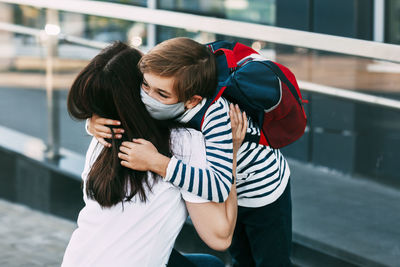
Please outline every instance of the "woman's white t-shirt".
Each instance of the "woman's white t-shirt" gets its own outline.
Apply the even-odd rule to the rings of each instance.
[[[120,203],[110,208],[102,208],[95,200],[87,198],[84,187],[84,195],[85,207],[80,211],[77,223],[78,227],[73,233],[64,256],[62,266],[86,266],[166,266],[176,238],[182,227],[187,217],[187,212],[183,199],[189,202],[201,203],[207,201],[187,192],[182,191],[171,184],[159,178],[152,188],[151,192],[146,188],[147,202],[142,202],[137,198],[133,198],[131,202]],[[171,149],[174,155],[185,162],[203,168],[206,164],[206,155],[203,135],[198,131],[186,129],[179,129],[171,131]],[[85,182],[90,169],[103,147],[93,138],[87,152],[85,166],[82,176],[83,181]]]

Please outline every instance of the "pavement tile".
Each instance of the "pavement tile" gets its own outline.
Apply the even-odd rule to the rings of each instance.
[[[0,200],[0,266],[13,267],[27,267],[46,266],[51,267],[56,266],[60,266],[64,252],[73,231],[76,227],[76,223],[63,219],[33,210],[24,206]]]

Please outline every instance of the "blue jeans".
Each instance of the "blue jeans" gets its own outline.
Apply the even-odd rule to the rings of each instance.
[[[173,248],[167,267],[223,267],[225,266],[223,262],[218,258],[214,256],[207,254],[181,254]]]
[[[197,254],[183,254],[185,257],[197,267],[223,267],[225,266],[223,262],[220,259],[213,255],[196,253]]]
[[[237,221],[231,247],[229,249],[233,262],[233,267],[287,267],[291,266],[291,262],[290,258],[292,241],[292,212],[291,201],[290,184],[289,182],[284,192],[275,202],[265,206],[257,208],[253,208],[239,207]]]

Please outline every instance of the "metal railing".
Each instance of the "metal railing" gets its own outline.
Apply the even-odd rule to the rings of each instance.
[[[232,36],[300,47],[369,58],[391,61],[400,63],[400,46],[356,39],[289,29],[252,23],[189,14],[178,12],[162,10],[158,10],[153,7],[149,8],[112,3],[83,0],[55,1],[50,0],[0,0],[0,2],[15,4],[27,5],[39,8],[44,8],[83,14],[99,16],[130,21],[140,22],[178,28],[182,28]]]
[[[0,22],[0,30],[15,33],[27,35],[34,36],[41,40],[43,44],[46,42],[47,34],[44,29],[38,29],[17,25],[8,23]],[[57,36],[58,40],[65,42],[76,44],[92,48],[102,49],[109,45],[109,43],[90,40],[76,36],[66,35],[60,32]]]
[[[0,0],[0,3],[27,5],[54,11],[63,11],[146,23],[150,24],[148,29],[154,36],[155,32],[153,25],[158,25],[195,30],[281,44],[368,58],[400,63],[400,46],[389,44],[308,32],[250,23],[182,13],[163,10],[157,10],[154,1],[149,0],[148,8],[103,2],[80,0],[60,1],[44,0]],[[365,94],[303,81],[298,81],[302,90],[374,105],[382,106],[400,110],[400,102],[392,99]],[[52,85],[49,79],[47,85],[49,111],[50,115],[49,132],[49,157],[57,157],[59,147],[59,139],[55,130],[57,126],[55,121],[51,119],[55,112],[52,97]],[[54,36],[61,40],[85,46],[101,49],[105,47],[107,43],[94,41],[59,33]],[[36,29],[0,22],[0,30],[43,37],[43,30]],[[45,42],[48,47],[47,62],[51,65],[51,59],[54,55],[51,48],[56,42],[50,37]],[[47,14],[48,23],[58,24],[51,20],[51,15]],[[48,67],[46,76],[52,76],[52,70]],[[150,45],[154,45],[154,37],[150,36]]]

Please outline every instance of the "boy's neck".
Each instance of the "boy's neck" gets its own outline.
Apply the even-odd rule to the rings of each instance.
[[[205,104],[207,100],[206,98],[203,98],[201,102],[200,102],[195,106],[192,108],[188,109],[179,117],[176,120],[181,123],[186,123],[192,119],[201,109]]]

